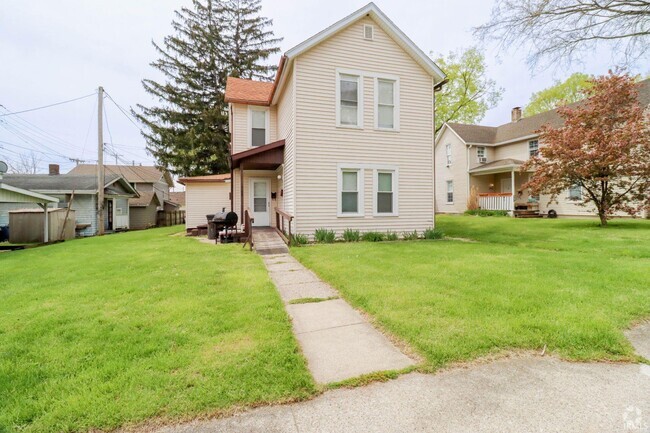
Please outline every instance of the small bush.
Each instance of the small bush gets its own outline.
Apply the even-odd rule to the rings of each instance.
[[[498,217],[502,216],[506,216],[508,215],[508,211],[502,210],[491,210],[481,209],[478,209],[474,210],[468,210],[463,213],[466,215],[470,215],[484,217],[489,217],[494,216]]]
[[[417,230],[412,231],[414,232],[408,232],[404,231],[402,236],[404,240],[417,240],[419,237]]]
[[[444,232],[438,229],[433,228],[429,228],[424,231],[424,238],[427,239],[440,239],[444,238]]]
[[[385,236],[384,233],[378,232],[374,232],[370,231],[372,232],[367,232],[363,234],[362,238],[364,241],[371,242],[377,242],[384,241]]]
[[[315,231],[314,237],[317,243],[332,243],[335,241],[336,237],[335,232],[332,230],[327,229],[323,228],[320,228]]]
[[[291,244],[300,246],[301,245],[305,245],[308,243],[308,239],[306,235],[302,234],[293,234],[292,236],[292,240]]]
[[[385,240],[390,241],[394,241],[398,240],[398,234],[389,230],[389,231],[386,232],[385,236]]]
[[[360,231],[358,230],[349,229],[345,229],[343,233],[343,238],[345,242],[358,242],[361,238]]]

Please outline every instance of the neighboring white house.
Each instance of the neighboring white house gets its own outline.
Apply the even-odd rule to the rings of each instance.
[[[207,224],[207,215],[220,212],[225,208],[228,212],[231,208],[230,196],[231,190],[230,173],[225,174],[211,175],[179,178],[177,181],[185,186],[184,196],[186,213],[185,218],[187,230],[198,226]]]
[[[347,228],[369,231],[419,231],[434,225],[433,132],[434,91],[443,84],[446,75],[374,4],[370,3],[288,51],[282,56],[274,83],[228,78],[226,93],[230,118],[232,171],[232,209],[242,217],[244,210],[250,209],[256,226],[276,226],[276,217],[291,221],[293,231],[311,236],[317,228],[333,229],[339,234]],[[191,206],[188,192],[187,202],[188,214]]]
[[[558,128],[564,123],[557,111],[553,110],[528,117],[522,117],[521,107],[515,107],[511,113],[511,122],[495,127],[454,123],[446,123],[437,136],[435,155],[436,209],[437,213],[463,213],[466,209],[471,186],[478,188],[480,207],[484,209],[513,211],[515,208],[523,213],[537,211],[541,214],[546,214],[553,209],[558,215],[573,216],[593,216],[595,210],[578,205],[582,198],[582,192],[579,187],[571,188],[551,202],[550,196],[531,197],[522,187],[528,180],[532,173],[520,173],[520,166],[544,145],[537,132],[546,123]],[[650,79],[639,83],[639,102],[646,107],[650,104]]]

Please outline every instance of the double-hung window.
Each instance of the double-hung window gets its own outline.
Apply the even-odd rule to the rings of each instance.
[[[249,108],[249,123],[250,127],[249,132],[249,141],[251,146],[255,147],[267,144],[268,140],[268,134],[267,136],[268,129],[267,125],[268,121],[268,111],[264,109]]]
[[[361,81],[361,77],[357,75],[338,73],[337,106],[337,124],[340,126],[357,127],[361,127],[362,120]]]
[[[486,148],[483,146],[478,146],[477,149],[477,153],[478,161],[480,162],[484,162],[486,158]]]
[[[375,170],[374,179],[375,190],[374,211],[375,215],[380,216],[395,216],[398,214],[397,209],[397,193],[398,183],[396,170],[389,170],[380,169]]]
[[[569,188],[569,192],[568,199],[571,200],[581,200],[582,198],[582,189],[580,184],[574,184]]]
[[[398,130],[398,83],[396,79],[376,78],[375,85],[376,107],[376,112],[375,116],[376,122],[375,127],[379,129]]]
[[[453,204],[454,199],[453,194],[453,182],[454,181],[450,180],[446,182],[447,190],[447,203],[452,204]]]
[[[339,214],[342,216],[356,216],[362,214],[361,209],[361,179],[362,171],[359,169],[347,169],[340,169],[339,178],[340,185],[339,198],[340,201],[339,206],[340,210]]]
[[[447,166],[451,166],[452,162],[452,145],[449,143],[445,145],[446,151],[446,164]]]
[[[532,157],[537,156],[539,152],[539,144],[538,140],[533,140],[529,141],[529,156]]]

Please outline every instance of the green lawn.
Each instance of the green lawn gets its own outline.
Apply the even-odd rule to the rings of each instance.
[[[546,349],[570,360],[633,360],[634,351],[621,332],[633,321],[650,316],[650,221],[614,221],[605,229],[598,227],[595,220],[528,220],[458,216],[440,216],[437,225],[449,236],[475,240],[471,242],[459,240],[340,244],[320,245],[292,249],[292,253],[302,262],[339,289],[348,301],[369,313],[385,328],[411,345],[426,358],[428,368],[432,370],[455,361],[462,361],[511,349]]]
[[[289,319],[259,257],[235,245],[217,247],[174,235],[180,228],[166,228],[72,241],[41,248],[0,254],[0,431],[84,431],[92,429],[108,429],[153,418],[174,419],[222,411],[234,406],[301,398],[312,394],[315,388],[291,332]]]

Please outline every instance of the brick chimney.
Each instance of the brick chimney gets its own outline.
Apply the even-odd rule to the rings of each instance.
[[[49,164],[49,175],[53,176],[55,175],[59,175],[60,173],[60,168],[58,164]]]
[[[511,121],[514,122],[518,122],[522,117],[522,108],[520,107],[513,107],[511,113]]]

